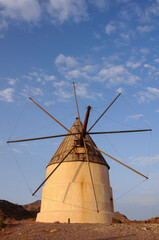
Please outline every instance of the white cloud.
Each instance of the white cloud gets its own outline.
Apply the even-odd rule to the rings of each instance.
[[[147,54],[149,53],[149,49],[147,48],[141,48],[140,51],[141,53],[146,55]]]
[[[89,73],[93,73],[97,70],[97,66],[95,65],[87,65],[83,67],[82,66],[82,70],[85,72]]]
[[[55,104],[55,101],[47,101],[43,104],[46,106],[50,106]]]
[[[71,19],[76,22],[78,22],[82,20],[87,18],[87,6],[85,1],[83,0],[77,0],[79,1],[73,0],[49,0],[46,5],[47,11],[50,15],[52,17],[53,21],[58,21],[61,23],[62,23],[67,20]]]
[[[109,22],[105,27],[105,31],[107,35],[108,33],[108,35],[115,31],[116,29],[116,27],[113,21]]]
[[[78,79],[83,76],[83,74],[80,70],[76,69],[75,70],[69,71],[68,72],[65,77],[68,79]]]
[[[127,34],[121,33],[120,36],[125,40],[129,40],[130,36],[129,38],[129,34]]]
[[[12,148],[13,151],[17,153],[22,153],[19,149],[15,148]]]
[[[103,10],[107,9],[108,11],[109,7],[109,0],[89,0],[90,3],[96,6],[99,10]]]
[[[99,76],[101,81],[107,81],[109,84],[114,85],[122,83],[129,84],[135,84],[139,79],[139,77],[134,75],[127,71],[127,69],[122,65],[108,65],[108,66],[100,70],[98,74]]]
[[[42,89],[34,87],[28,86],[26,85],[24,89],[23,89],[21,94],[23,95],[21,96],[28,97],[39,96],[43,96],[43,92]]]
[[[5,144],[1,139],[0,142],[0,146],[4,145]]]
[[[53,85],[56,89],[55,90],[55,94],[57,97],[59,102],[60,101],[68,101],[73,95],[72,91],[70,91],[70,83],[69,83],[66,81],[58,81],[60,82],[55,81],[54,83],[53,81]]]
[[[157,63],[159,63],[159,58],[155,58],[154,61]]]
[[[156,112],[159,113],[159,109],[157,109]]]
[[[139,79],[139,77],[134,75],[130,72],[127,69],[124,65],[117,65],[109,64],[111,63],[105,61],[105,58],[102,59],[102,63],[100,65],[98,64],[85,64],[85,61],[80,61],[68,56],[67,57],[62,54],[60,54],[55,60],[55,64],[56,64],[59,71],[66,79],[72,80],[76,79],[80,80],[80,79],[99,82],[106,81],[108,85],[115,85],[123,83],[126,84],[135,84]],[[135,64],[137,65],[131,63],[131,67],[134,68],[139,66],[141,64],[137,63]]]
[[[10,85],[13,85],[11,86],[15,85],[16,81],[17,83],[18,78],[13,79],[15,78],[7,78],[8,81]]]
[[[45,72],[40,69],[40,70],[32,72],[31,71],[28,75],[24,75],[23,78],[34,81],[35,79],[35,81],[44,85],[45,84],[49,81],[49,82],[57,80],[55,79],[57,78],[53,75],[49,75],[45,73]]]
[[[143,114],[134,114],[136,115],[131,115],[127,116],[127,120],[131,119],[136,120],[141,119],[139,118],[143,117]]]
[[[157,97],[159,97],[159,89],[150,87],[147,87],[148,92],[152,94]]]
[[[23,20],[27,22],[30,22],[39,20],[41,13],[41,8],[38,0],[0,0],[0,12],[3,19],[4,19]]]
[[[127,67],[129,67],[133,69],[135,69],[139,67],[140,65],[141,67],[141,62],[135,62],[129,61],[126,63]]]
[[[142,156],[138,157],[132,156],[130,157],[131,163],[132,164],[134,164],[140,166],[145,166],[145,163],[149,162],[150,166],[151,165],[158,163],[159,163],[159,155],[155,155],[157,156],[151,156],[153,157],[147,156]]]
[[[48,81],[52,81],[56,80],[56,77],[53,75],[44,75],[45,80]]]
[[[148,64],[144,64],[145,69],[146,68],[149,68],[153,70],[155,70],[155,67]]]
[[[154,26],[150,25],[152,26],[146,25],[142,26],[142,25],[138,26],[137,27],[137,31],[141,32],[142,33],[146,33],[151,32],[154,28]]]
[[[59,54],[56,58],[55,60],[55,64],[58,66],[62,65],[63,66],[69,67],[70,68],[74,67],[78,64],[75,58],[74,58],[70,56],[64,56],[63,54]]]
[[[59,82],[55,81],[53,84],[54,87],[58,88],[68,86],[68,82],[64,81],[57,81]]]
[[[13,94],[15,90],[12,88],[7,88],[5,89],[0,91],[0,100],[7,102],[13,102]]]
[[[70,56],[65,56],[62,54],[61,54],[57,56],[55,60],[55,63],[60,73],[64,75],[66,79],[79,79],[81,78],[88,79],[92,78],[92,74],[95,74],[97,70],[97,66],[96,65],[92,65],[88,64],[89,65],[84,65],[83,62],[80,62],[78,61],[74,58]]]
[[[0,24],[0,30],[4,30],[8,29],[8,24],[6,20],[5,19],[1,19]],[[2,34],[2,36],[3,36],[3,35]]]
[[[55,94],[58,96],[58,100],[61,101],[66,101],[70,99],[73,95],[73,94],[64,89],[60,88],[58,89],[57,90]]]
[[[159,98],[159,89],[157,88],[151,87],[147,87],[145,91],[141,91],[137,94],[139,97],[139,102],[141,103],[147,101],[155,100]]]
[[[88,97],[89,95],[87,91],[88,84],[79,84],[81,85],[77,85],[76,90],[77,95],[81,97]]]
[[[118,93],[123,93],[124,89],[120,87],[121,88],[119,88],[115,91]]]

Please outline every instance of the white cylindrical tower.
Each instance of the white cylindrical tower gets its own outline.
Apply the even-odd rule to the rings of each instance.
[[[64,161],[50,177],[46,182],[43,188],[42,193],[41,209],[37,216],[36,222],[66,222],[70,221],[72,223],[111,223],[113,216],[113,205],[112,188],[110,187],[109,176],[109,167],[102,155],[92,147],[87,145],[87,152],[91,170],[94,188],[93,192],[93,188],[89,168],[86,156],[85,147],[77,145]],[[66,155],[76,143],[77,138],[76,134],[71,136],[66,136],[48,165],[46,172],[46,178],[52,171]],[[82,125],[78,117],[70,130],[73,133],[80,131]],[[85,139],[93,146],[97,147],[90,136],[86,134]]]

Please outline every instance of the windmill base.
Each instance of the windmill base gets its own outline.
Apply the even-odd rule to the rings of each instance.
[[[70,222],[71,223],[105,223],[109,224],[112,223],[112,219],[114,216],[114,214],[110,212],[93,212],[92,210],[92,212],[85,210],[81,211],[81,210],[79,211],[61,211],[57,212],[53,211],[47,212],[42,212],[38,213],[36,220],[38,222],[43,222],[52,223],[57,222],[66,223]]]
[[[111,223],[113,216],[113,205],[112,188],[110,187],[108,169],[106,165],[95,163],[90,162],[91,171],[94,182],[92,187],[92,184],[90,174],[87,162],[81,161],[74,162],[65,162],[61,164],[61,165],[48,180],[43,188],[42,193],[41,206],[40,213],[38,213],[36,221],[41,222],[68,222],[69,218],[71,223]],[[58,165],[53,163],[52,165],[48,166],[46,176],[48,176],[53,169]],[[94,196],[93,185],[96,195],[97,205],[95,200],[95,194]],[[98,206],[99,212],[96,211]]]

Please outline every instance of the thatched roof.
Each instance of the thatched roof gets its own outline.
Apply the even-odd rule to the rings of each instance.
[[[66,136],[62,142],[54,155],[50,161],[48,165],[48,166],[52,164],[59,163],[71,149],[76,143],[77,139],[77,136],[79,137],[79,135],[70,135],[72,136]],[[68,156],[64,161],[64,162],[83,161],[87,161],[84,147],[78,146],[68,155]],[[92,147],[91,147],[87,145],[87,150],[90,163],[91,162],[92,162],[106,165],[109,169],[110,168],[109,166],[102,155],[102,154]],[[82,124],[79,119],[80,118],[76,118],[76,120],[70,130],[73,133],[80,132],[81,126],[82,128]],[[96,145],[92,139],[89,135],[86,135],[86,141],[87,141],[93,146],[97,147]]]

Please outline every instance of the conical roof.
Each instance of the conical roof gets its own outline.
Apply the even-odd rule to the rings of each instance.
[[[76,143],[79,136],[80,135],[73,135],[69,136],[66,136],[62,142],[54,155],[50,161],[48,165],[49,167],[49,165],[61,162],[62,160],[71,149]],[[72,151],[64,161],[64,162],[83,161],[87,161],[85,150],[85,148],[81,146],[76,146]],[[92,147],[87,145],[87,150],[89,161],[92,162],[106,165],[108,168],[109,169],[110,168],[101,153]],[[80,132],[81,126],[82,128],[82,124],[79,119],[80,118],[76,118],[76,120],[72,126],[70,130],[73,134],[74,133]],[[89,135],[86,135],[85,138],[91,145],[97,147],[93,140],[92,139]]]

